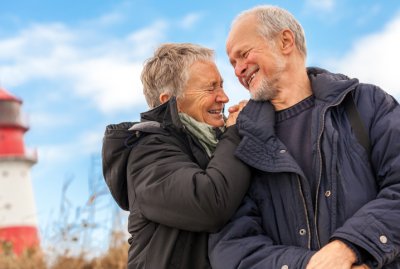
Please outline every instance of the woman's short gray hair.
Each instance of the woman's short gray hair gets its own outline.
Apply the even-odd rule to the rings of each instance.
[[[169,96],[182,97],[185,85],[188,79],[188,70],[193,63],[197,61],[214,61],[214,51],[196,44],[186,43],[166,43],[160,45],[155,51],[153,56],[145,61],[141,75],[141,79],[143,86],[143,92],[150,108],[153,108],[161,104],[159,98],[160,94],[165,93],[169,95]]]
[[[263,36],[268,40],[272,40],[279,32],[285,29],[290,29],[294,33],[296,46],[301,53],[306,57],[307,53],[305,37],[304,29],[301,25],[291,13],[286,10],[279,7],[267,5],[263,5],[261,6],[257,6],[251,9],[245,11],[241,13],[236,17],[232,23],[232,26],[241,19],[250,15],[255,15],[259,23],[258,29],[259,33]]]

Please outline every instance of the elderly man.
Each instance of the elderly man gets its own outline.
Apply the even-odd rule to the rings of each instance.
[[[306,68],[306,47],[303,29],[290,13],[278,7],[260,6],[244,12],[237,17],[228,36],[226,48],[230,61],[241,84],[250,92],[252,99],[240,114],[237,123],[242,140],[234,154],[253,169],[253,181],[242,205],[232,219],[219,233],[212,235],[209,242],[209,254],[212,266],[217,269],[240,268],[286,268],[326,269],[375,268],[400,268],[400,108],[395,99],[376,86],[362,83],[340,74],[334,74],[318,68]]]

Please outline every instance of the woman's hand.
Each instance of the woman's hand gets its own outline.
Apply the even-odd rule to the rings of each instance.
[[[242,100],[237,104],[232,106],[228,108],[229,115],[226,121],[226,127],[228,127],[235,124],[238,116],[240,112],[246,105],[248,101],[249,100]]]

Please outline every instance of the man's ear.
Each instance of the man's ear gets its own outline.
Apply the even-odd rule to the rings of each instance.
[[[166,93],[162,93],[161,95],[160,93],[159,99],[161,103],[162,104],[166,102],[170,99],[170,95]]]
[[[294,34],[291,30],[287,29],[286,29],[282,31],[280,35],[280,41],[279,46],[280,44],[280,50],[281,50],[283,54],[288,54],[292,52],[295,46],[295,39]]]

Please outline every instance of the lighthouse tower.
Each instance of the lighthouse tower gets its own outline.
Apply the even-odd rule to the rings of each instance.
[[[23,118],[20,110],[22,101],[0,87],[0,252],[5,250],[5,247],[12,250],[15,254],[19,255],[26,249],[39,246],[36,213],[33,192],[30,177],[30,169],[37,161],[37,155],[36,151],[29,151],[25,148],[23,140],[24,133],[29,129]]]

